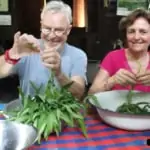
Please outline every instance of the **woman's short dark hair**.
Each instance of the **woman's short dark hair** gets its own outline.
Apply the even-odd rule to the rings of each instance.
[[[139,18],[144,18],[150,25],[150,13],[147,11],[141,8],[137,8],[128,15],[127,16],[122,18],[119,23],[119,27],[121,39],[122,39],[124,43],[126,40],[126,32],[127,28],[135,22],[135,20],[137,20]]]

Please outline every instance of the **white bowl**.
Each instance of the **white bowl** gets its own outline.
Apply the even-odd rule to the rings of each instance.
[[[116,112],[117,107],[124,103],[127,99],[128,90],[115,90],[114,91],[110,91],[102,92],[95,94],[98,100],[96,104],[91,98],[89,101],[91,104],[95,106],[98,113],[102,120],[106,123],[114,127],[127,130],[137,130],[135,131],[142,130],[149,130],[150,128],[150,115],[141,115],[125,114]],[[134,94],[132,98],[133,102],[133,103],[142,102],[150,102],[150,93],[146,93],[134,91]]]

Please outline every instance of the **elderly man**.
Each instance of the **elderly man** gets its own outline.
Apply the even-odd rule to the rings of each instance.
[[[47,82],[52,70],[55,75],[55,82],[57,86],[61,86],[73,81],[73,83],[69,90],[72,94],[80,99],[84,92],[86,81],[87,55],[83,51],[77,48],[66,43],[66,41],[71,29],[72,15],[71,9],[68,5],[61,1],[50,1],[44,8],[41,14],[41,39],[39,40],[30,35],[25,34],[21,35],[20,32],[17,32],[14,37],[14,44],[11,49],[6,51],[4,55],[0,57],[0,78],[16,73],[19,75],[20,85],[22,89],[25,94],[33,94],[32,87],[31,89],[30,81],[34,82],[38,86],[47,84]]]

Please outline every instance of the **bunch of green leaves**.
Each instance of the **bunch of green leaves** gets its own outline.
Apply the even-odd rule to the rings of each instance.
[[[131,88],[128,93],[127,96],[127,101],[118,107],[116,111],[117,112],[128,114],[144,114],[142,115],[146,114],[150,114],[149,110],[150,106],[150,103],[146,102],[143,102],[133,103],[132,99],[134,95],[133,87],[131,85]]]
[[[133,103],[132,99],[134,95],[134,90],[133,92],[134,88],[134,85],[130,85],[130,89],[127,95],[127,101],[121,105],[116,109],[117,112],[129,114],[150,114],[149,110],[150,106],[150,103],[146,102]],[[138,69],[137,74],[141,72],[142,66],[139,61],[136,61],[138,66]]]
[[[84,116],[82,112],[80,111],[86,112],[86,106],[82,102],[77,99],[70,93],[68,89],[73,83],[73,82],[63,86],[64,87],[58,88],[54,83],[54,76],[52,75],[49,80],[46,86],[45,91],[41,93],[41,87],[43,86],[37,87],[36,87],[34,83],[30,82],[35,91],[35,93],[34,97],[29,96],[31,95],[25,96],[26,95],[22,92],[21,88],[19,88],[19,92],[22,102],[22,107],[16,110],[14,110],[10,112],[5,112],[10,116],[9,120],[14,121],[15,121],[34,126],[38,130],[39,134],[38,141],[40,143],[42,137],[46,140],[51,133],[56,133],[57,136],[61,132],[64,125],[72,127],[75,127],[76,123],[80,127],[85,137],[87,137],[87,133],[86,126],[84,122]]]
[[[146,114],[150,114],[149,110],[150,108],[150,103],[148,102],[143,102],[133,103],[132,99],[134,95],[134,90],[133,92],[134,87],[132,84],[131,87],[127,95],[127,101],[121,105],[116,109],[116,113],[117,112],[128,114],[141,114],[145,115]]]

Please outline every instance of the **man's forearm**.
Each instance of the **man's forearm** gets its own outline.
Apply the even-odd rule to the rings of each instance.
[[[83,97],[84,92],[84,88],[82,87],[83,86],[78,83],[74,82],[73,83],[69,89],[69,90],[76,98],[81,99],[82,95]],[[61,75],[57,76],[57,79],[61,86],[65,85],[73,81],[67,77],[67,76],[62,73]]]
[[[13,67],[13,64],[10,64],[5,61],[4,55],[3,55],[1,56],[0,57],[0,78],[2,78],[6,77],[10,75]]]

